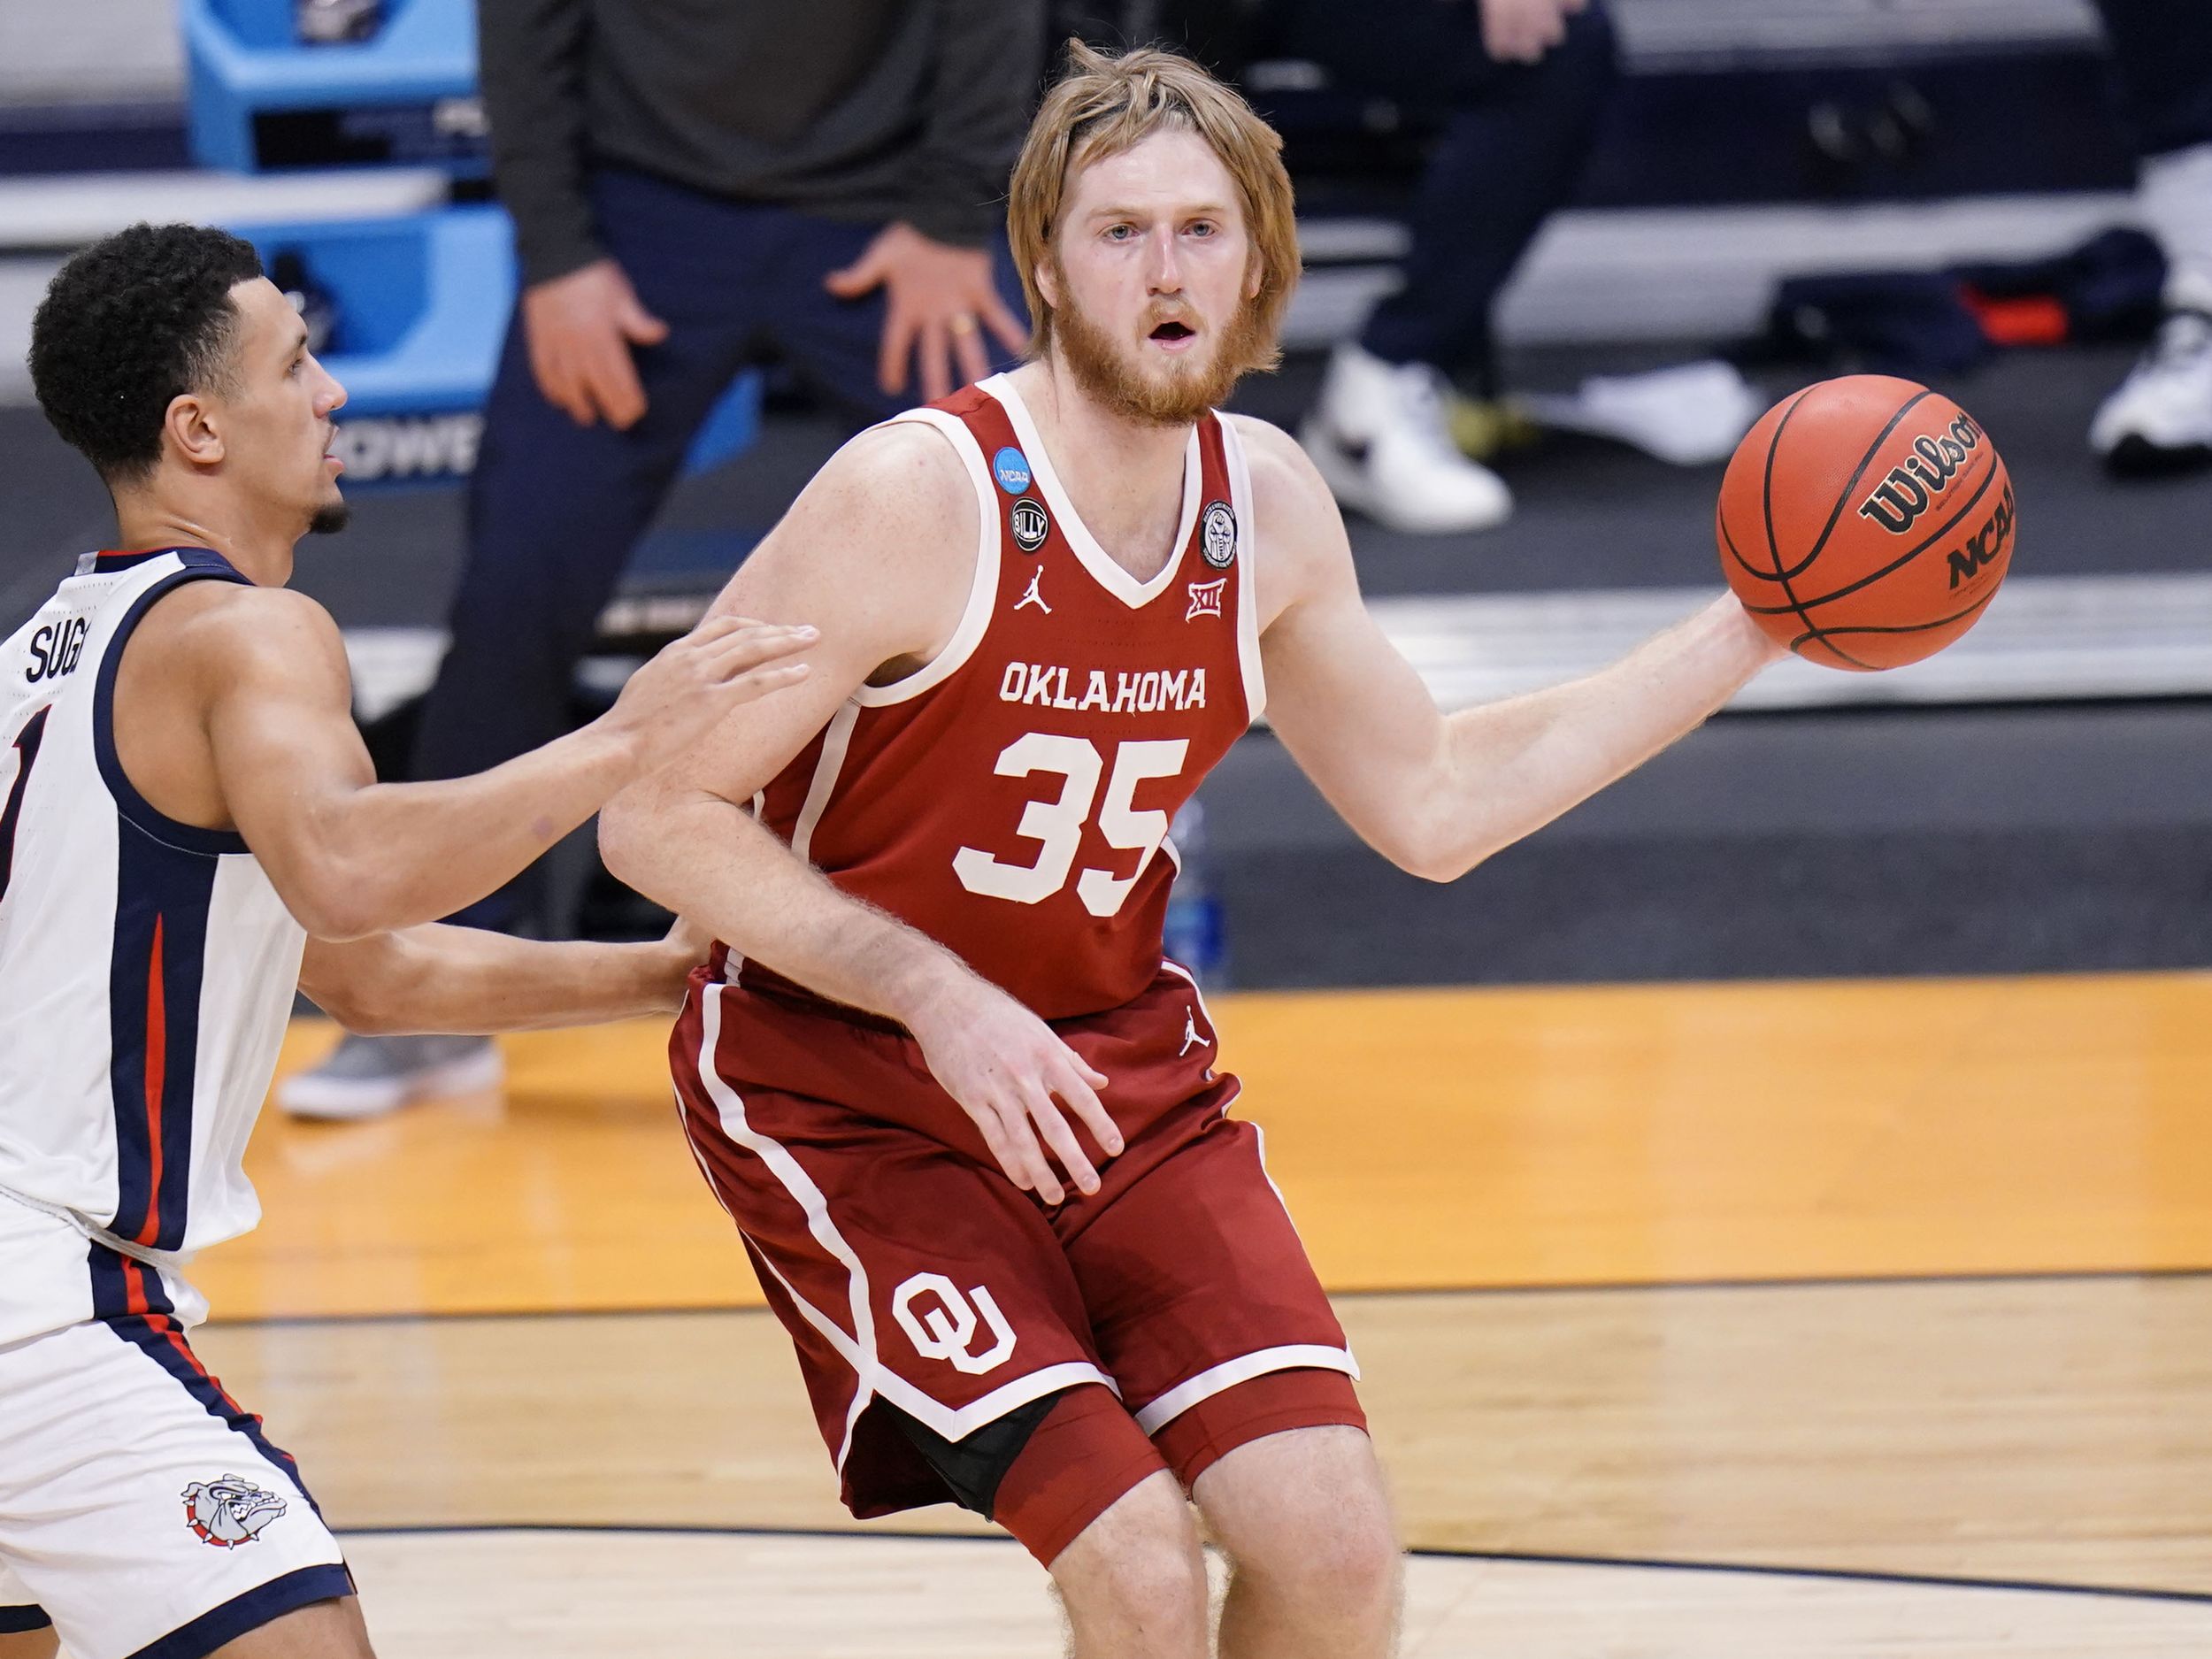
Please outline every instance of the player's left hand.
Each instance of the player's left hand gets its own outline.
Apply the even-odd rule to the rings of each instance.
[[[942,978],[902,1019],[919,1044],[931,1074],[976,1125],[991,1154],[1015,1185],[1035,1194],[1047,1206],[1058,1206],[1068,1196],[1054,1160],[1077,1190],[1087,1195],[1100,1191],[1101,1179],[1071,1129],[1070,1115],[1087,1127],[1108,1158],[1123,1151],[1123,1137],[1095,1092],[1109,1081],[1071,1048],[1036,1014],[1002,990],[972,974],[961,972]]]
[[[1027,348],[1028,334],[1003,303],[992,281],[990,251],[939,242],[902,222],[894,222],[877,235],[854,264],[825,277],[825,289],[840,298],[857,299],[881,287],[887,290],[887,310],[879,355],[879,384],[887,394],[902,394],[907,388],[910,360],[918,360],[923,400],[934,401],[987,375],[991,364],[980,332],[986,327],[1009,351],[1019,353]]]

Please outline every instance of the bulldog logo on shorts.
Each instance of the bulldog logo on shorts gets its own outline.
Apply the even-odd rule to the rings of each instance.
[[[181,1494],[188,1525],[204,1542],[217,1548],[232,1548],[254,1540],[265,1527],[286,1512],[288,1501],[234,1475],[226,1475],[212,1482],[190,1484]]]

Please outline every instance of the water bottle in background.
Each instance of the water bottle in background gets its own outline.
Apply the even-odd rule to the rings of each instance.
[[[1164,947],[1166,956],[1191,971],[1204,989],[1218,989],[1227,985],[1228,964],[1225,917],[1221,895],[1214,882],[1203,806],[1193,798],[1174,818],[1171,834],[1180,858],[1180,869],[1172,886],[1164,931]]]
[[[319,357],[327,354],[335,337],[339,318],[335,302],[327,291],[313,280],[303,255],[296,249],[283,249],[273,253],[268,266],[269,278],[300,315],[307,329],[307,350]]]
[[[314,46],[356,43],[373,37],[384,23],[385,0],[294,0],[295,36],[302,45]]]

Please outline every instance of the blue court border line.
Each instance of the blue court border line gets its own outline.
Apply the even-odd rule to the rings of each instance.
[[[2201,1267],[2026,1270],[1989,1271],[1632,1280],[1578,1280],[1463,1285],[1441,1284],[1328,1289],[1333,1302],[1456,1296],[1487,1298],[1601,1294],[1744,1291],[1966,1285],[2059,1284],[2212,1279],[2212,1266]],[[771,1310],[759,1303],[703,1303],[655,1306],[457,1310],[396,1312],[227,1316],[216,1311],[205,1324],[213,1327],[262,1328],[400,1325],[530,1319],[582,1319],[767,1315]]]
[[[1912,1588],[1984,1591],[2212,1606],[2212,1592],[1913,1573],[1901,1571],[1707,1561],[1416,1547],[1403,1553],[1415,1558],[1676,1572],[1896,1586]],[[479,1524],[443,1523],[335,1528],[339,1537],[364,1539],[498,1533],[791,1538],[864,1542],[874,1540],[1017,1548],[1017,1540],[1004,1535],[869,1527],[864,1530],[703,1524],[517,1522]]]

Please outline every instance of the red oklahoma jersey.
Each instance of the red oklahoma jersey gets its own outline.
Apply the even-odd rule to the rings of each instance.
[[[1048,1019],[1094,1013],[1131,1002],[1156,979],[1174,857],[1170,820],[1263,708],[1248,475],[1237,436],[1217,415],[1202,418],[1189,439],[1176,549],[1158,575],[1141,582],[1114,562],[1077,518],[1018,394],[1002,374],[898,419],[936,426],[963,458],[978,495],[982,525],[970,600],[952,641],[931,664],[895,684],[863,687],[763,793],[762,820],[838,885],[948,946],[977,971]],[[739,979],[734,954],[717,950],[719,978]]]

